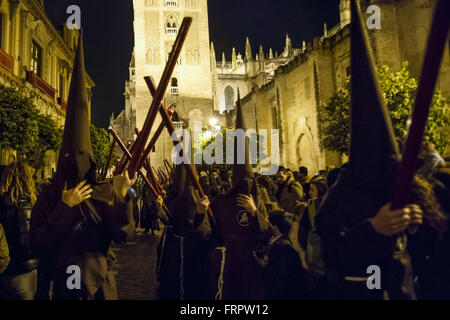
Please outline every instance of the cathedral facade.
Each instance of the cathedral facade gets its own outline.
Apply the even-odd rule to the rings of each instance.
[[[313,174],[321,170],[341,165],[345,159],[340,155],[320,148],[320,125],[317,115],[318,107],[328,102],[329,98],[339,89],[350,74],[350,13],[349,0],[340,0],[340,22],[329,30],[325,23],[323,33],[312,41],[294,45],[287,34],[283,51],[279,54],[260,45],[255,52],[250,40],[246,38],[246,47],[244,55],[231,49],[231,61],[227,60],[225,54],[217,55],[213,44],[209,45],[207,5],[207,0],[134,0],[135,10],[135,49],[130,67],[130,79],[126,85],[126,108],[118,118],[112,118],[111,123],[126,140],[133,140],[135,126],[141,128],[152,99],[142,78],[150,74],[158,82],[176,34],[176,29],[185,15],[195,19],[164,101],[164,105],[176,111],[175,125],[181,127],[191,127],[194,120],[208,121],[211,117],[217,117],[222,126],[231,127],[234,123],[234,110],[239,90],[247,127],[255,129],[279,130],[279,164],[295,170],[300,166],[307,166]],[[409,62],[411,74],[416,80],[420,76],[435,0],[362,0],[363,11],[373,3],[381,8],[381,29],[370,30],[370,40],[377,65],[387,65],[394,71],[399,71],[404,60]],[[447,46],[438,83],[445,96],[450,97],[450,54]],[[169,159],[173,147],[166,133],[152,154],[152,160],[157,167],[165,157]],[[271,151],[271,142],[269,137],[266,151]]]

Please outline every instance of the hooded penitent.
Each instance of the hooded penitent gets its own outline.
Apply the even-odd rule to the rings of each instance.
[[[256,201],[258,197],[258,191],[252,168],[250,161],[249,138],[245,136],[244,147],[244,156],[245,162],[243,163],[239,161],[241,149],[236,137],[234,145],[234,162],[232,170],[232,189],[229,194],[252,194]],[[238,92],[238,98],[236,108],[236,130],[242,130],[245,135],[247,128],[244,121],[239,90]]]
[[[339,275],[338,279],[361,277],[367,277],[366,269],[372,265],[380,266],[381,270],[387,270],[392,258],[392,240],[375,232],[368,219],[374,217],[383,205],[390,201],[399,155],[394,136],[391,122],[377,78],[374,60],[369,43],[364,19],[357,1],[351,1],[352,20],[351,27],[351,66],[352,72],[351,85],[352,89],[350,155],[349,162],[343,167],[337,182],[330,190],[319,211],[317,221],[322,240],[323,257],[328,267]],[[349,284],[356,290],[344,289],[340,298],[366,299],[382,297],[382,290],[370,290],[364,285],[357,288],[354,283]],[[382,273],[381,277],[384,282],[387,278]]]
[[[56,180],[59,188],[63,188],[66,181],[69,189],[74,187],[85,178],[92,184],[96,182],[96,164],[92,149],[90,135],[90,127],[88,101],[88,97],[86,83],[86,76],[84,62],[83,37],[83,33],[80,31],[79,41],[71,81],[67,107],[64,132],[59,159],[56,177]]]
[[[92,149],[90,135],[90,126],[85,67],[84,61],[83,32],[80,30],[79,40],[73,70],[68,100],[63,138],[59,157],[55,183],[60,192],[66,183],[68,189],[74,188],[81,181],[86,180],[94,188],[90,199],[110,203],[113,201],[113,196],[111,184],[97,184],[96,173],[96,164]],[[82,204],[88,215],[95,223],[99,223],[101,219],[91,201],[87,200]]]
[[[219,251],[214,252],[212,256],[216,259],[214,265],[217,269],[212,270],[211,279],[220,279],[214,284],[216,289],[216,297],[226,299],[234,299],[239,300],[244,299],[265,299],[265,294],[263,283],[262,271],[253,255],[262,241],[264,234],[263,226],[261,226],[258,217],[262,217],[265,213],[265,207],[258,195],[258,189],[249,160],[249,147],[248,138],[246,138],[245,149],[245,163],[241,164],[237,163],[237,152],[242,152],[235,143],[235,162],[233,166],[232,180],[233,188],[227,195],[217,196],[213,199],[211,206],[221,238],[219,243],[225,247],[227,251],[222,251],[220,256]],[[237,204],[237,197],[241,194],[252,195],[260,213],[253,216]],[[246,130],[239,96],[236,111],[236,129]],[[221,267],[223,265],[223,273]]]
[[[161,262],[159,275],[160,287],[160,298],[164,300],[193,299],[210,299],[208,285],[208,267],[209,237],[211,233],[211,227],[207,214],[196,214],[195,190],[187,174],[185,165],[181,164],[176,166],[173,184],[169,187],[167,200],[170,213],[170,227],[166,228],[161,245]]]

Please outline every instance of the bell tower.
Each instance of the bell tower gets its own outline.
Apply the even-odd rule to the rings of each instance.
[[[152,99],[144,80],[144,76],[152,76],[158,85],[166,63],[181,24],[184,17],[192,17],[193,21],[185,43],[168,88],[163,103],[166,108],[172,107],[179,116],[179,123],[174,125],[187,127],[193,125],[193,121],[198,120],[206,121],[213,116],[214,112],[210,50],[207,0],[134,0],[134,14],[136,89],[136,126],[141,129],[151,103]],[[164,132],[165,138],[161,138],[151,156],[156,165],[165,158],[170,160],[170,153],[173,147],[168,134]],[[159,115],[155,125],[155,131],[160,120]]]

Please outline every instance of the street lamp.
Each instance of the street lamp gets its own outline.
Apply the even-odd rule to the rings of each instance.
[[[210,118],[209,122],[211,126],[215,127],[215,125],[216,127],[218,123],[218,119],[214,117],[212,118]]]

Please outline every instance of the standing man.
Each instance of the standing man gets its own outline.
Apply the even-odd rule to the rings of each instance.
[[[117,300],[117,293],[114,276],[110,266],[111,242],[124,242],[133,235],[135,223],[133,218],[132,203],[128,191],[136,180],[128,177],[127,171],[121,176],[114,177],[112,184],[108,183],[98,184],[96,180],[96,165],[91,145],[90,128],[85,77],[82,31],[80,34],[70,89],[63,140],[60,153],[57,172],[55,181],[41,193],[31,215],[31,245],[40,258],[40,269],[45,271],[45,276],[40,278],[38,289],[40,299],[51,298],[55,300]],[[49,297],[49,281],[53,282],[53,297]]]
[[[294,180],[287,169],[281,166],[276,176],[277,181],[279,185],[277,194],[276,195],[278,201],[282,209],[293,215],[293,223],[289,235],[294,247],[300,254],[303,260],[304,254],[300,246],[298,241],[299,227],[300,221],[306,207],[306,203],[303,202],[304,196],[303,189],[299,182]]]

